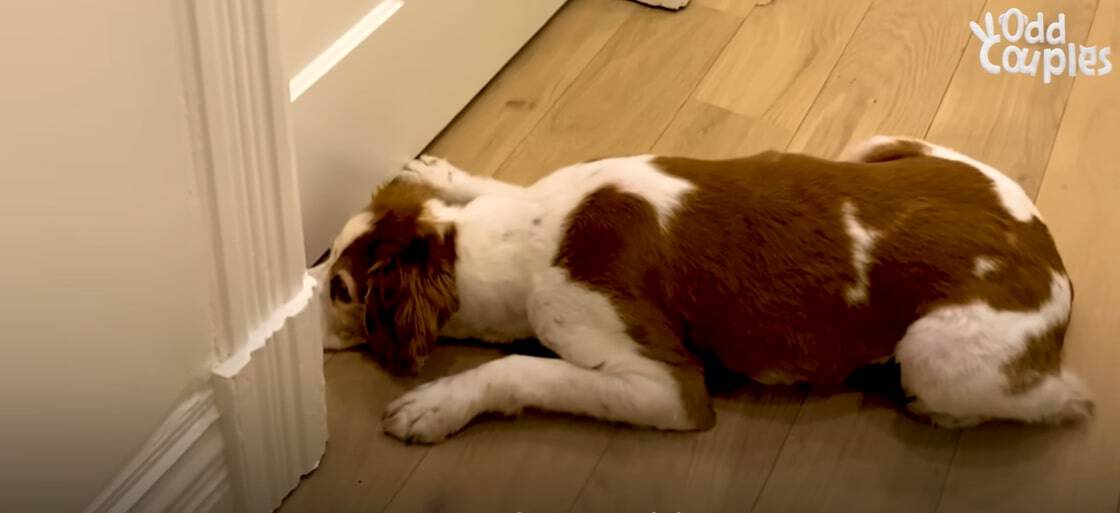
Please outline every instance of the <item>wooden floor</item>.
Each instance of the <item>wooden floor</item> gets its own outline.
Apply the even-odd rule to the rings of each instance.
[[[332,355],[326,365],[331,440],[321,466],[289,497],[281,512],[300,512],[932,512],[1043,512],[1118,513],[1120,507],[1120,216],[1120,76],[1061,78],[1046,86],[1039,77],[985,74],[977,61],[979,45],[967,22],[1015,6],[1028,13],[1066,14],[1069,42],[1120,48],[1120,0],[769,0],[698,0],[678,14],[619,0],[572,0],[428,149],[473,172],[525,184],[558,166],[594,157],[651,151],[703,157],[736,156],[767,149],[786,149],[833,157],[847,144],[876,133],[923,136],[985,160],[1015,177],[1034,196],[1054,233],[1076,284],[1077,302],[1067,342],[1068,357],[1098,395],[1096,421],[1080,428],[1042,429],[1003,425],[954,432],[915,423],[878,398],[844,390],[749,387],[717,400],[718,427],[703,434],[660,433],[577,419],[529,414],[516,421],[484,419],[438,447],[406,446],[381,434],[380,415],[387,402],[420,381],[474,366],[497,353],[471,348],[441,348],[418,381],[388,379],[362,352]]]

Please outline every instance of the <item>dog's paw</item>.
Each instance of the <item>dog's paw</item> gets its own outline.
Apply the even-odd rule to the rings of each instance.
[[[446,378],[422,386],[407,393],[390,404],[384,414],[382,421],[384,432],[407,443],[436,443],[463,428],[477,413],[477,401],[472,398],[472,391]]]
[[[456,178],[465,172],[457,168],[445,159],[427,155],[423,155],[407,163],[402,171],[401,176],[423,182],[442,190],[448,190],[455,186]]]

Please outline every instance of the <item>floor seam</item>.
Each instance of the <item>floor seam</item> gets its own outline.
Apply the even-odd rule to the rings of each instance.
[[[614,427],[608,439],[599,455],[584,481],[573,497],[572,503],[566,511],[570,513],[574,510],[587,487],[605,456],[611,444],[614,441],[619,428]]]
[[[940,510],[950,478],[951,472],[960,449],[962,435],[958,432],[954,442],[954,451],[947,465],[945,475],[943,479],[938,497],[931,512],[937,513]]]
[[[790,439],[794,428],[799,420],[805,412],[805,405],[809,398],[809,392],[806,392],[798,408],[797,414],[790,423],[788,427],[779,449],[775,455],[774,459],[769,468],[756,496],[752,502],[750,508],[746,513],[753,513],[757,508],[774,473]]]
[[[394,503],[397,497],[409,483],[416,472],[431,452],[432,448],[428,447],[424,452],[423,456],[417,461],[409,471],[405,478],[393,493],[385,505],[380,511],[383,513],[388,510],[390,506]]]
[[[846,54],[851,43],[865,22],[869,13],[874,5],[881,0],[871,0],[849,37],[845,42],[826,78],[820,85],[811,102],[809,102],[805,111],[794,130],[790,132],[790,136],[782,147],[783,150],[788,150],[790,146],[796,139],[806,120],[821,97],[829,82],[834,78],[835,72],[844,55]]]
[[[1039,196],[1043,189],[1043,186],[1049,173],[1050,165],[1056,144],[1064,126],[1064,120],[1078,83],[1083,79],[1082,75],[1077,75],[1070,86],[1068,94],[1063,105],[1063,108],[1058,120],[1056,132],[1050,146],[1043,169],[1042,175],[1039,180],[1037,189],[1031,197],[1032,201],[1037,202]],[[1098,20],[1100,13],[1101,3],[1108,0],[1098,0],[1095,7],[1093,16],[1086,34],[1086,41],[1092,36],[1092,31]]]
[[[959,74],[967,52],[972,37],[971,32],[965,37],[960,53],[960,56],[952,74],[947,82],[944,90],[938,101],[938,104],[926,128],[923,132],[922,136],[928,138],[931,129],[943,107],[945,98],[958,74]],[[992,0],[986,0],[974,17],[977,18],[986,11]]]
[[[717,52],[713,52],[714,56],[701,74],[700,77],[677,107],[667,123],[649,146],[650,153],[661,142],[665,135],[674,124],[689,101],[696,99],[695,96],[698,90],[708,77],[715,65],[724,54],[732,41],[736,38],[743,26],[747,17],[753,11],[753,7],[746,16],[740,17],[738,22],[731,34]],[[727,13],[721,13],[724,15],[736,17]]]

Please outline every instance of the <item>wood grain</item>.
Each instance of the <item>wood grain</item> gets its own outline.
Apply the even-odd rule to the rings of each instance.
[[[548,23],[429,146],[424,152],[446,158],[461,168],[479,175],[491,176],[548,111],[635,10],[643,8],[634,3],[611,0],[570,0]]]
[[[499,511],[565,512],[569,510],[609,441],[612,428],[606,424],[583,419],[527,415],[515,420],[495,420],[476,426],[448,441],[434,447],[393,502],[385,511],[389,513],[410,513],[418,511],[469,513],[487,513]]]
[[[564,512],[568,511],[615,430],[610,424],[572,417],[527,413],[516,419],[493,417],[480,418],[455,436],[431,448],[405,485],[384,511],[388,513],[436,512],[485,513],[500,511]],[[435,355],[434,366],[425,368],[433,377],[457,373],[499,356],[498,351],[475,348],[443,347]]]
[[[694,98],[687,103],[654,148],[654,152],[709,158],[733,157],[786,147],[817,95],[870,4],[870,0],[835,2],[827,0],[785,0],[759,7],[750,14],[699,87]]]
[[[695,99],[690,99],[680,110],[669,127],[654,146],[652,153],[710,159],[734,158],[769,150],[781,150],[788,144],[792,132],[775,128],[764,120],[750,118]]]
[[[894,405],[877,396],[827,389],[816,389],[806,401],[754,510],[758,513],[783,512],[857,511],[864,512],[934,511],[952,458],[957,433],[919,423],[899,413]],[[807,493],[806,483],[811,483],[811,493]]]
[[[825,157],[836,157],[849,145],[876,134],[924,136],[939,107],[941,99],[961,60],[963,50],[972,36],[968,26],[969,21],[977,18],[985,0],[915,0],[910,2],[880,1],[874,3],[854,35],[789,146],[789,151],[806,152]]]
[[[1117,511],[1120,494],[1120,402],[1115,398],[1120,389],[1120,347],[1117,343],[1120,326],[1116,305],[1120,303],[1120,268],[1114,262],[1120,251],[1120,211],[1115,207],[1120,196],[1120,162],[1115,153],[1120,138],[1120,75],[1077,78],[1054,147],[1037,202],[1055,237],[1075,286],[1076,299],[1065,347],[1068,364],[1079,373],[1096,396],[1097,416],[1086,426],[1062,429],[1026,429],[1015,426],[993,426],[964,433],[945,491],[940,512],[988,511],[993,512],[1060,512],[1111,513]],[[1120,47],[1120,6],[1116,0],[1102,0],[1087,45]]]
[[[516,183],[530,183],[545,173],[564,165],[609,155],[645,153],[649,150],[739,25],[741,19],[696,4],[678,12],[644,8],[634,13],[505,164],[495,176]]]
[[[1043,83],[1041,75],[1035,77],[1004,73],[993,75],[986,72],[979,66],[980,41],[974,36],[967,47],[959,69],[953,79],[927,135],[932,141],[948,146],[994,166],[1018,181],[1033,196],[1037,193],[1074,79],[1067,76],[1057,77],[1049,84]],[[1043,12],[1047,20],[1056,20],[1058,13],[1065,13],[1067,25],[1067,42],[1085,42],[1096,8],[1097,0],[990,0],[983,10],[997,16],[1013,7],[1029,13]],[[1001,56],[1005,43],[992,50],[993,59]]]
[[[804,396],[802,392],[792,389],[752,385],[728,397],[716,399],[717,425],[713,430],[699,434],[642,431],[621,433],[612,440],[572,511],[577,512],[658,511],[730,511],[741,510],[753,503],[758,494],[787,434]]]
[[[696,99],[754,119],[764,119],[777,128],[793,133],[835,65],[870,4],[871,0],[854,0],[842,2],[827,0],[783,0],[755,10],[745,20],[726,50],[702,83],[696,95]]]

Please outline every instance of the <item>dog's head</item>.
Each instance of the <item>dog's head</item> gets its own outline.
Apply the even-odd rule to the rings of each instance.
[[[432,349],[442,326],[459,307],[454,271],[456,258],[454,225],[436,218],[433,211],[442,205],[432,188],[425,184],[399,178],[382,187],[375,193],[369,206],[349,220],[332,247],[327,269],[328,300],[325,313],[329,329],[343,341],[363,341],[370,346],[375,357],[390,371],[399,374],[414,374]]]

